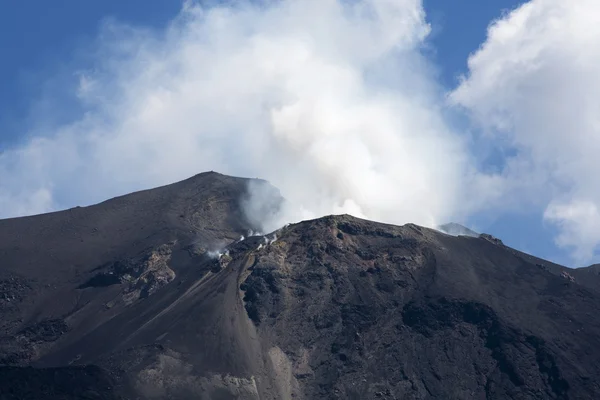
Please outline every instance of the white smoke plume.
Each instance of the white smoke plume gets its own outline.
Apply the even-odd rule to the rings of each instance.
[[[277,195],[260,182],[249,189],[252,196],[244,206],[262,232],[271,232],[287,223],[328,214],[345,213],[391,223],[411,222],[432,227],[452,220],[463,221],[477,210],[498,213],[505,209],[544,208],[546,220],[560,228],[557,244],[571,248],[576,259],[591,259],[600,243],[600,186],[596,184],[595,171],[599,171],[600,129],[597,120],[600,101],[599,61],[600,5],[597,1],[532,0],[492,24],[486,42],[469,58],[469,74],[449,98],[468,112],[490,146],[503,146],[514,153],[499,174],[483,174],[474,165],[470,137],[455,132],[445,120],[444,94],[437,84],[436,73],[422,51],[430,31],[421,0],[266,0],[258,2],[211,2],[211,6],[188,1],[164,31],[134,27],[107,20],[101,28],[96,43],[87,50],[88,67],[72,71],[78,85],[72,93],[83,111],[69,123],[58,125],[41,122],[33,130],[21,133],[28,139],[0,153],[0,218],[28,214],[93,203],[135,190],[170,183],[209,169],[232,175],[263,178],[281,190]],[[278,210],[268,206],[280,195],[288,200]],[[57,86],[72,88],[72,81]]]
[[[209,258],[214,259],[219,259],[224,256],[228,256],[229,255],[229,251],[221,249],[219,250],[215,250],[207,251],[206,254]]]
[[[436,229],[449,235],[456,236],[462,236],[477,237],[480,235],[471,229],[457,223],[448,223],[438,226]]]
[[[276,233],[274,233],[268,236],[265,236],[265,242],[267,246],[272,244],[275,243],[278,239],[278,237]]]
[[[77,71],[80,82],[76,93],[85,113],[68,125],[43,127],[29,134],[34,138],[0,155],[0,216],[7,217],[96,202],[114,195],[176,181],[206,170],[270,180],[288,201],[285,209],[268,219],[256,210],[266,233],[286,223],[337,212],[397,223],[412,222],[432,226],[464,212],[468,205],[460,198],[471,173],[463,139],[449,130],[440,115],[440,92],[429,64],[420,51],[429,31],[420,0],[362,0],[350,2],[331,0],[285,0],[256,3],[240,2],[205,6],[189,1],[165,31],[152,31],[106,21],[93,51],[93,68]],[[251,190],[256,197],[250,207],[263,205],[260,190]]]

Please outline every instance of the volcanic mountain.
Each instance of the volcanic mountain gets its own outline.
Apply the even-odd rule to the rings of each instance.
[[[268,183],[206,172],[176,184],[119,197],[97,205],[24,218],[0,220],[0,399],[471,399],[600,399],[600,282],[597,268],[572,270],[511,249],[489,235],[454,236],[414,225],[392,226],[340,215],[292,224],[266,235],[247,235],[258,228],[243,209],[249,183]]]

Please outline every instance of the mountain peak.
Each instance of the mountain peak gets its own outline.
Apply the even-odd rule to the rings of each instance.
[[[289,399],[382,399],[403,398],[436,399],[459,398],[557,399],[598,397],[600,314],[600,284],[591,277],[513,250],[483,235],[476,237],[453,236],[412,224],[396,226],[339,214],[288,225],[270,234],[245,236],[251,226],[241,207],[251,181],[210,172],[170,185],[123,196],[94,206],[28,218],[0,221],[0,311],[0,392],[47,399],[59,392],[77,399],[90,390],[108,399],[158,398]]]
[[[457,223],[452,222],[445,224],[439,226],[438,229],[443,232],[455,236],[465,236],[478,237],[480,234],[462,225]]]

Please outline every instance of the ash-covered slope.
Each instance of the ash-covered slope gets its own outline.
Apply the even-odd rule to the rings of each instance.
[[[75,359],[62,362],[44,364],[42,360],[60,348],[78,340],[90,351],[115,338],[114,331],[94,341],[85,341],[85,337],[101,330],[111,321],[117,321],[133,309],[145,315],[162,310],[145,310],[152,304],[149,300],[158,292],[167,296],[178,295],[186,286],[186,274],[195,271],[190,265],[197,256],[229,244],[257,228],[245,216],[240,203],[246,199],[249,182],[268,187],[264,181],[235,178],[211,172],[201,174],[181,182],[112,199],[97,205],[30,217],[0,220],[0,365],[24,366],[40,364],[58,366],[82,364]],[[1,385],[20,381],[16,379],[4,379],[2,374],[16,375],[16,371],[2,370],[0,374],[0,397],[9,391]],[[65,376],[78,375],[81,371],[64,371]],[[273,198],[277,200],[277,191],[271,187]]]
[[[135,193],[110,200],[97,205],[30,217],[0,220],[0,309],[4,314],[0,326],[3,330],[14,328],[13,321],[23,319],[19,324],[64,315],[69,315],[89,302],[86,288],[108,287],[125,279],[134,284],[141,278],[171,279],[166,263],[171,257],[172,250],[196,243],[207,249],[230,243],[254,227],[247,223],[239,202],[245,195],[249,180],[230,177],[214,173],[204,173],[184,181],[155,189]],[[152,290],[148,287],[142,289],[141,284],[137,291]]]
[[[380,224],[347,216],[328,217],[290,225],[269,236],[256,236],[240,241],[238,236],[250,227],[239,210],[239,196],[244,196],[246,181],[208,173],[172,186],[115,200],[131,206],[99,206],[18,220],[0,221],[0,235],[10,236],[8,225],[32,233],[47,257],[50,248],[60,254],[60,261],[29,253],[36,248],[23,236],[2,248],[0,301],[3,313],[0,349],[0,366],[0,398],[25,398],[184,399],[590,399],[600,398],[600,296],[594,288],[582,286],[576,277],[562,276],[540,260],[512,250],[491,237],[456,237],[409,224],[402,227]],[[109,222],[111,233],[103,236],[105,245],[86,245],[97,233],[78,228],[80,245],[60,226],[70,226],[69,213],[96,209],[73,225],[90,227],[106,219],[100,215],[116,208],[125,223]],[[205,250],[218,240],[229,241],[225,254],[212,259]],[[46,236],[34,227],[52,226]],[[21,382],[44,381],[40,388]],[[60,247],[60,237],[71,246]]]

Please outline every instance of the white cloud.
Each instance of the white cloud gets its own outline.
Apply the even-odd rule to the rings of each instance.
[[[468,196],[469,187],[494,184],[472,170],[463,139],[448,129],[440,115],[440,92],[420,48],[429,32],[420,0],[361,0],[352,2],[328,0],[289,0],[206,8],[189,2],[165,32],[138,29],[109,22],[101,28],[92,69],[77,72],[72,77],[81,83],[75,94],[86,112],[70,124],[36,132],[37,138],[0,156],[1,216],[7,216],[89,203],[137,189],[168,183],[206,170],[269,179],[298,210],[296,218],[343,212],[396,223],[414,222],[431,226],[466,214],[484,195]],[[24,208],[14,207],[38,193],[46,193]]]
[[[592,259],[600,241],[600,211],[595,202],[583,200],[574,200],[566,204],[558,203],[551,203],[546,210],[545,214],[545,218],[555,223],[561,228],[561,232],[556,240],[559,245],[565,247],[570,247],[575,249],[574,254],[575,259],[586,261]]]
[[[480,124],[497,142],[516,149],[518,154],[508,162],[504,174],[504,198],[516,199],[517,205],[542,204],[547,206],[545,218],[561,229],[556,244],[572,249],[574,256],[580,260],[589,259],[600,241],[600,219],[597,214],[600,203],[600,187],[597,176],[600,171],[600,59],[600,2],[593,0],[564,1],[560,0],[532,0],[490,26],[486,42],[469,59],[469,74],[450,97],[454,102],[463,106],[471,113],[473,120]]]

